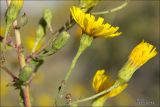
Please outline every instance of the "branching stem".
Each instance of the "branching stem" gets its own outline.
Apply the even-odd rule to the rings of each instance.
[[[21,41],[21,37],[19,29],[16,29],[17,23],[17,22],[16,20],[13,24],[13,26],[15,29],[14,28],[16,43],[17,51],[19,63],[20,63],[20,68],[23,69],[23,68],[26,64],[25,59],[23,52]],[[24,86],[22,86],[23,95],[23,99],[25,107],[31,107],[30,97],[29,90],[29,85],[28,84]]]

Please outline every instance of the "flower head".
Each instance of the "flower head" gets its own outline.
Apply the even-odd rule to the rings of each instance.
[[[94,76],[92,83],[92,86],[96,93],[98,93],[109,88],[114,85],[115,81],[113,80],[111,80],[110,76],[106,74],[105,75],[105,70],[98,70]],[[114,89],[102,96],[101,96],[94,101],[93,104],[95,106],[102,106],[107,99],[115,96],[122,92],[127,86],[127,84],[122,84],[124,85],[121,85]]]
[[[96,93],[100,92],[107,88],[109,88],[112,84],[113,86],[113,82],[108,75],[105,74],[105,70],[98,70],[94,76],[92,84],[92,86]]]
[[[156,49],[157,48],[153,47],[154,46],[146,42],[143,41],[135,47],[132,51],[129,57],[129,60],[134,66],[139,67],[143,65],[145,63],[150,59],[156,55],[157,54]]]
[[[137,45],[132,51],[127,62],[126,63],[121,69],[118,74],[118,77],[126,82],[129,81],[132,76],[137,69],[139,68],[149,60],[154,57],[157,53],[156,48],[152,45],[146,42],[143,41]]]
[[[121,32],[117,32],[117,30],[120,28],[118,27],[113,27],[109,24],[108,23],[104,24],[103,23],[104,19],[101,17],[100,16],[96,22],[94,15],[93,17],[93,15],[84,13],[80,8],[73,6],[70,10],[72,15],[74,19],[81,28],[82,28],[83,32],[91,36],[96,37],[104,37],[106,38],[111,37],[118,36],[122,33]]]

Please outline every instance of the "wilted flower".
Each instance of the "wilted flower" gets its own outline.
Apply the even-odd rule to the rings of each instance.
[[[156,48],[152,45],[146,42],[143,41],[137,45],[132,51],[127,62],[126,63],[119,72],[118,77],[123,80],[127,82],[132,76],[134,72],[149,60],[154,57],[157,53]]]
[[[94,76],[92,83],[92,86],[96,93],[98,93],[107,89],[113,86],[115,82],[114,80],[111,80],[110,76],[106,74],[105,75],[105,70],[98,70]],[[107,99],[115,96],[121,93],[128,85],[129,84],[123,84],[114,89],[102,96],[101,96],[94,100],[92,105],[95,106],[103,106],[105,102]]]

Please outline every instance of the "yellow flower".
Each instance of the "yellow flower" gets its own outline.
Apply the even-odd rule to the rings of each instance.
[[[150,59],[156,55],[157,54],[156,49],[154,46],[146,42],[143,41],[135,47],[132,51],[129,57],[129,61],[136,67],[140,67],[141,66],[145,63]]]
[[[129,80],[132,76],[135,71],[149,60],[154,57],[157,53],[156,48],[152,45],[146,42],[143,41],[137,45],[132,51],[127,62],[126,63],[119,72],[118,75],[118,77],[126,82],[129,81]]]
[[[109,24],[108,23],[104,24],[103,23],[104,19],[101,17],[99,17],[97,21],[95,21],[95,17],[93,15],[84,13],[80,8],[73,6],[70,10],[72,15],[74,19],[82,29],[84,33],[85,33],[93,37],[104,37],[106,38],[111,37],[118,36],[122,33],[121,32],[117,32],[117,30],[120,28],[118,27],[113,27]]]
[[[105,70],[98,70],[95,75],[92,82],[93,89],[94,89],[96,93],[98,93],[109,88],[114,85],[115,81],[110,79],[109,75],[105,74]],[[128,85],[129,84],[125,84],[121,85],[114,89],[102,96],[101,96],[98,98],[94,100],[92,105],[95,106],[103,106],[103,105],[107,99],[115,96],[122,92]]]

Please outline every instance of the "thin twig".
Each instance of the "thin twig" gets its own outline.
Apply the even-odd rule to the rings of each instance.
[[[92,12],[93,15],[101,15],[111,13],[118,11],[122,9],[128,5],[129,0],[126,0],[124,3],[117,7],[109,10],[97,12]]]
[[[12,80],[19,79],[5,66],[1,66],[0,64],[0,68],[4,70],[2,71],[4,71],[14,79]]]
[[[39,61],[37,65],[35,67],[32,73],[32,74],[29,79],[27,83],[29,83],[29,85],[35,76],[39,68],[44,62],[43,60],[41,61]]]
[[[123,84],[124,83],[120,81],[116,81],[114,85],[111,87],[101,92],[89,97],[75,101],[70,103],[70,105],[76,104],[84,102],[95,99],[96,98],[103,95],[112,90]]]

